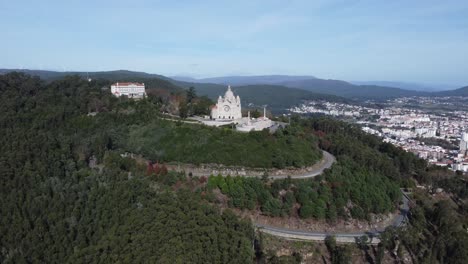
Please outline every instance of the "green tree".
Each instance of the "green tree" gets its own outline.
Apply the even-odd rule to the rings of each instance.
[[[188,104],[191,104],[194,99],[198,97],[197,96],[195,88],[193,86],[189,87],[189,88],[186,93],[187,101]]]
[[[302,205],[300,209],[299,214],[301,218],[309,218],[313,216],[314,205],[310,203],[305,203],[307,204]]]

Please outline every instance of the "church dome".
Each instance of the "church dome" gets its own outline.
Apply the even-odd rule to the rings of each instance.
[[[224,97],[226,98],[224,99],[230,99],[235,98],[235,97],[232,91],[230,86],[228,86],[228,90],[226,92]]]

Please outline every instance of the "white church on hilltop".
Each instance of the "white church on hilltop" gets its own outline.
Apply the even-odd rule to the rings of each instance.
[[[229,85],[228,88],[223,97],[219,95],[216,105],[212,106],[211,111],[211,116],[203,118],[199,117],[193,119],[208,126],[217,126],[215,127],[232,124],[236,126],[236,130],[241,132],[260,131],[264,129],[269,129],[274,132],[279,126],[283,126],[286,124],[280,124],[269,119],[266,115],[266,110],[264,107],[264,113],[263,117],[255,118],[251,118],[249,111],[247,117],[242,117],[241,106],[241,101],[239,96],[235,96]]]
[[[219,96],[217,103],[211,109],[211,119],[218,120],[234,120],[242,118],[240,97],[238,96],[236,97],[232,91],[229,85],[224,97]]]

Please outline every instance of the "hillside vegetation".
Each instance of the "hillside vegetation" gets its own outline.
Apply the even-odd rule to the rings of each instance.
[[[47,82],[50,82],[62,79],[68,76],[79,76],[83,78],[91,78],[92,80],[105,81],[106,83],[115,82],[136,82],[145,83],[146,89],[163,89],[172,92],[182,91],[182,89],[168,80],[171,80],[161,75],[144,73],[145,72],[138,72],[123,70],[95,72],[76,72],[72,71],[68,72],[63,72],[39,70],[24,70],[4,69],[0,69],[0,74],[7,74],[13,72],[22,72],[29,75],[38,77]]]
[[[362,100],[371,99],[382,100],[400,97],[417,96],[435,96],[439,97],[450,96],[468,96],[468,88],[464,87],[457,89],[435,92],[423,91],[420,89],[404,89],[392,86],[392,82],[360,82],[360,84],[355,84],[340,80],[326,79],[322,79],[311,76],[298,76],[276,75],[252,76],[231,76],[199,79],[175,77],[172,79],[161,75],[123,70],[114,71],[92,72],[59,72],[53,71],[0,69],[0,74],[16,71],[24,72],[31,75],[36,75],[45,80],[56,80],[64,77],[68,75],[78,75],[84,77],[88,76],[94,79],[105,79],[113,81],[138,81],[150,83],[152,82],[160,84],[161,88],[172,86],[173,87],[188,89],[190,87],[196,87],[200,94],[215,99],[224,93],[228,84],[238,87],[251,87],[243,91],[239,91],[242,97],[250,97],[248,101],[243,99],[243,104],[268,105],[274,109],[274,112],[279,112],[284,110],[284,105],[276,106],[277,98],[273,98],[265,103],[257,101],[262,98],[249,93],[255,88],[266,86],[272,88],[276,87],[279,95],[274,97],[280,97],[289,102],[286,108],[300,103],[304,100],[320,100],[341,101],[347,99]],[[299,92],[294,89],[302,90],[302,95],[298,96]],[[290,96],[288,92],[295,94]]]
[[[197,164],[204,163],[216,163],[226,165],[238,165],[250,167],[267,168],[302,167],[313,164],[321,158],[321,154],[316,145],[317,143],[313,135],[307,135],[293,127],[278,130],[275,134],[271,134],[267,131],[244,133],[235,132],[229,128],[223,129],[197,125],[182,124],[166,121],[155,120],[147,124],[133,125],[128,127],[128,141],[121,145],[127,150],[136,153],[140,153],[151,159],[165,162],[174,161]]]
[[[90,78],[98,80],[105,80],[109,82],[119,82],[129,81],[145,83],[149,93],[156,93],[160,90],[168,91],[176,93],[180,93],[192,87],[196,89],[198,95],[207,97],[215,101],[219,96],[225,93],[227,86],[218,84],[178,81],[160,75],[141,72],[126,71],[122,70],[118,71],[98,72],[60,72],[48,71],[20,70],[29,74],[38,76],[49,82],[55,80],[62,78],[68,75],[77,75],[85,78],[89,76]],[[298,89],[291,88],[279,85],[249,85],[247,86],[233,87],[233,91],[241,97],[243,107],[247,107],[252,104],[255,107],[261,107],[266,106],[272,113],[283,113],[292,106],[300,104],[307,100],[325,100],[342,102],[346,100],[342,97],[324,94],[320,94]],[[0,73],[7,73],[13,70],[0,70]]]
[[[300,126],[319,137],[320,146],[337,156],[337,163],[321,175],[312,179],[302,180],[285,179],[272,182],[265,182],[259,179],[235,177],[236,178],[209,177],[208,189],[220,188],[221,192],[230,197],[230,205],[241,209],[260,210],[263,214],[273,216],[297,216],[304,218],[325,219],[329,222],[333,222],[340,218],[370,219],[371,214],[382,214],[394,211],[402,197],[398,187],[412,183],[408,182],[409,174],[419,172],[423,174],[426,165],[423,161],[415,167],[405,164],[413,164],[420,160],[413,155],[397,149],[390,145],[384,145],[376,137],[367,135],[357,128],[331,119],[293,119],[293,124]],[[393,159],[389,159],[389,154],[393,155]]]
[[[91,121],[86,114],[100,103],[103,109],[116,110],[117,99],[110,97],[108,91],[103,91],[97,83],[83,81],[75,77],[53,82],[47,85],[37,78],[33,78],[20,74],[13,73],[0,77],[0,178],[0,263],[125,263],[148,262],[171,263],[248,263],[253,259],[252,240],[253,231],[250,222],[241,221],[228,211],[222,213],[201,200],[199,192],[175,191],[161,179],[146,175],[146,168],[138,166],[134,160],[123,158],[112,150],[114,130],[110,128],[99,130],[92,126],[82,129],[78,128]],[[97,165],[91,156],[99,156],[101,160]],[[163,178],[180,177],[172,173]]]
[[[306,80],[284,82],[280,84],[289,87],[302,89],[313,92],[341,96],[347,98],[372,99],[385,99],[409,96],[420,96],[429,95],[429,93],[419,91],[407,90],[398,88],[373,85],[355,85],[344,81],[336,80],[312,79]]]
[[[162,120],[159,112],[168,105],[167,96],[181,96],[189,111],[196,111],[200,98],[165,92],[163,97],[153,94],[144,100],[137,101],[113,97],[105,87],[109,85],[109,80],[86,81],[76,75],[48,82],[22,74],[12,73],[0,76],[0,231],[0,263],[7,263],[157,262],[166,263],[250,263],[254,258],[254,247],[258,263],[266,255],[249,221],[240,220],[228,209],[221,211],[212,204],[216,197],[209,191],[219,188],[228,198],[228,206],[248,210],[258,210],[270,217],[294,215],[304,218],[325,219],[331,223],[340,218],[370,219],[372,214],[385,213],[395,209],[400,198],[398,187],[414,187],[415,193],[407,226],[397,229],[389,228],[381,237],[381,242],[366,259],[373,263],[380,263],[385,254],[401,260],[406,251],[416,263],[464,263],[468,256],[467,177],[442,168],[431,167],[423,160],[364,132],[357,126],[326,118],[305,119],[293,117],[289,128],[270,134],[264,131],[244,134],[235,133],[228,128],[219,129]],[[220,177],[187,178],[183,175],[160,167],[140,166],[135,160],[119,155],[126,150],[160,161],[205,162],[209,158],[221,163],[249,166],[301,166],[319,158],[317,145],[335,155],[338,162],[316,179],[269,181],[265,179]],[[331,259],[340,262],[344,247],[333,247]],[[444,188],[446,196],[431,195],[430,189]],[[416,183],[428,186],[427,190],[416,190]],[[365,242],[358,247],[366,248]]]

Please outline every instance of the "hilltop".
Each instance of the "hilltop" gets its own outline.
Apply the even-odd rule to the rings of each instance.
[[[435,83],[419,83],[411,82],[391,81],[351,81],[350,83],[357,85],[373,85],[398,88],[409,90],[431,92],[441,91],[453,89],[457,87],[456,85],[445,84]]]
[[[179,92],[184,90],[171,82],[170,79],[161,75],[144,73],[145,72],[138,72],[125,70],[90,72],[69,71],[65,72],[21,69],[0,69],[0,74],[6,74],[12,72],[22,72],[32,76],[37,76],[46,81],[46,82],[50,82],[64,78],[66,76],[77,75],[83,78],[88,78],[100,80],[105,80],[113,82],[121,81],[136,82],[146,83],[144,85],[149,89],[161,89],[173,92]]]
[[[62,78],[68,75],[77,75],[84,78],[100,79],[110,81],[132,81],[145,83],[147,89],[161,89],[178,94],[191,87],[195,88],[198,95],[205,96],[215,101],[218,96],[224,94],[227,85],[210,83],[179,81],[157,74],[150,74],[142,72],[136,72],[124,70],[96,72],[59,72],[51,71],[0,69],[0,74],[16,71],[23,72],[34,76],[38,76],[48,82]],[[305,100],[324,100],[342,102],[349,101],[339,96],[334,96],[312,92],[301,89],[292,88],[280,85],[246,85],[233,87],[234,92],[241,96],[243,106],[260,107],[267,106],[273,113],[281,113],[291,106],[300,104]],[[288,78],[278,76],[277,80],[281,79],[283,80]]]
[[[435,93],[434,94],[434,95],[441,96],[468,96],[468,86],[466,86],[454,90],[444,91],[439,92]]]
[[[12,72],[22,72],[34,76],[38,76],[42,79],[49,81],[62,78],[68,75],[78,75],[82,77],[87,77],[95,79],[101,79],[116,80],[130,78],[156,78],[161,79],[168,80],[168,78],[161,75],[155,74],[151,74],[143,72],[132,71],[126,70],[102,71],[93,72],[79,71],[54,71],[40,70],[18,69],[0,69],[0,74],[4,74]]]
[[[435,92],[428,92],[405,89],[395,87],[367,84],[359,85],[340,80],[322,79],[312,76],[269,75],[249,76],[231,76],[200,79],[176,76],[172,78],[157,74],[124,70],[93,72],[80,72],[76,71],[64,72],[34,70],[0,69],[0,74],[16,71],[38,76],[47,81],[55,80],[68,75],[78,75],[84,78],[101,79],[112,81],[133,81],[144,82],[148,89],[158,88],[174,92],[180,92],[191,87],[195,87],[199,95],[203,95],[215,100],[220,95],[224,93],[227,84],[234,86],[233,90],[241,96],[244,105],[261,106],[269,106],[273,112],[280,113],[290,106],[299,104],[306,100],[325,100],[343,102],[351,100],[384,100],[401,97],[418,96],[468,96],[468,89],[464,87],[458,89]],[[384,84],[393,84],[390,82],[380,82]]]

